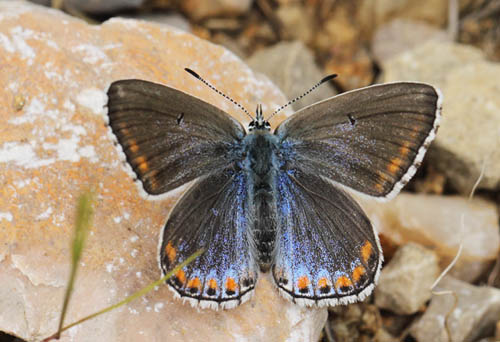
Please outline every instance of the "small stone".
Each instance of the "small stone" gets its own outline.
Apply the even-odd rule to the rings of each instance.
[[[330,332],[335,341],[347,341],[351,342],[360,341],[372,341],[374,336],[381,328],[381,318],[379,309],[374,304],[369,304],[365,303],[356,303],[345,306],[338,306],[330,309],[330,318],[328,322]]]
[[[402,315],[407,315],[415,313],[431,298],[431,287],[433,283],[437,278],[439,274],[438,258],[435,253],[420,246],[414,243],[409,243],[399,248],[389,263],[383,268],[379,279],[379,283],[375,290],[375,304],[380,308],[386,309]]]
[[[292,42],[283,42],[269,48],[259,51],[247,60],[248,65],[267,76],[282,89],[290,100],[301,95],[312,86],[321,80],[326,75],[321,72],[315,63],[313,54],[302,42],[298,41]],[[329,84],[323,84],[311,93],[294,103],[293,108],[298,110],[308,105],[333,96],[335,92]]]
[[[401,340],[395,337],[385,330],[385,329],[382,328],[378,330],[375,336],[374,341],[381,342],[397,342]]]
[[[358,200],[381,235],[392,244],[400,246],[410,242],[414,242],[431,249],[439,256],[441,269],[445,268],[457,254],[460,244],[464,245],[460,257],[450,273],[467,281],[473,281],[492,265],[500,251],[500,244],[498,214],[495,204],[479,198],[468,199],[457,196],[442,196],[402,193],[390,202],[382,203],[357,196]]]
[[[310,11],[301,4],[291,3],[291,4],[280,6],[276,12],[277,17],[280,19],[286,33],[291,39],[299,40],[305,43],[309,42],[312,38],[314,25],[312,21],[312,17]]]
[[[377,27],[396,18],[404,18],[422,21],[439,27],[445,24],[447,17],[448,0],[424,0],[416,2],[411,0],[402,0],[398,1],[386,0],[362,0],[357,15],[357,21],[360,23],[362,31],[369,37]]]
[[[447,75],[451,70],[463,68],[465,64],[484,60],[484,54],[478,49],[471,46],[448,42],[434,41],[430,40],[410,50],[399,54],[387,60],[383,61],[381,68],[383,72],[380,78],[380,82],[409,81],[417,81],[429,83],[442,89],[446,84]],[[443,117],[446,113],[446,106],[444,109]]]
[[[249,10],[252,4],[253,0],[184,0],[179,3],[185,14],[195,21],[199,21],[210,17],[225,16],[237,16],[243,14]]]
[[[496,324],[500,315],[500,290],[495,288],[476,286],[455,279],[450,276],[446,276],[440,282],[434,291],[452,292],[453,294],[434,295],[429,306],[423,316],[411,326],[410,333],[419,341],[474,341],[480,338],[493,335]],[[448,328],[444,328],[446,323]],[[447,336],[449,332],[452,336]]]
[[[166,14],[159,12],[161,13],[141,13],[136,15],[130,18],[148,21],[161,24],[167,25],[178,29],[185,32],[191,32],[191,26],[189,22],[185,17],[181,15],[176,13],[172,14]]]
[[[417,47],[430,40],[434,40],[442,42],[449,40],[446,32],[438,29],[426,23],[412,20],[396,19],[378,28],[374,36],[372,42],[372,50],[375,58],[380,64],[399,54]]]

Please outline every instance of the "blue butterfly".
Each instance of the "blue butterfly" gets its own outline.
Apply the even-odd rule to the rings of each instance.
[[[109,125],[136,176],[148,195],[161,195],[190,181],[196,180],[174,207],[162,231],[159,254],[160,267],[164,274],[199,249],[204,248],[206,252],[167,281],[169,286],[179,296],[200,307],[232,308],[246,301],[253,293],[259,272],[270,272],[276,286],[283,296],[302,306],[333,306],[362,300],[372,292],[380,272],[383,256],[377,235],[365,214],[344,188],[382,199],[393,198],[413,176],[438,128],[442,98],[438,89],[426,84],[409,82],[376,85],[344,93],[306,107],[284,121],[272,131],[259,106],[247,132],[241,124],[226,113],[210,104],[176,89],[146,81],[133,79],[113,82],[108,91],[108,111]],[[194,71],[186,70],[201,79]]]

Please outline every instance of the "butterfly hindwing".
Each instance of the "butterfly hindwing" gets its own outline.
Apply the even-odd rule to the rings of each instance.
[[[169,286],[180,296],[187,299],[194,305],[198,304],[202,307],[223,308],[234,307],[249,298],[252,293],[257,277],[257,266],[252,254],[249,239],[249,221],[248,186],[245,174],[229,168],[199,179],[178,202],[168,219],[161,236],[160,266],[164,274],[199,249],[204,248],[204,253],[168,280]]]
[[[440,92],[432,86],[420,83],[401,82],[372,86],[344,93],[302,109],[277,127],[275,131],[289,157],[288,163],[308,173],[324,176],[338,183],[371,196],[393,198],[409,180],[415,172],[436,132],[439,123],[441,102]]]
[[[383,258],[377,236],[370,222],[356,202],[346,193],[320,177],[297,170],[289,170],[278,173],[276,184],[277,228],[276,245],[272,275],[281,294],[295,302],[302,305],[334,305],[350,303],[363,299],[371,293],[379,274]]]
[[[120,144],[128,162],[147,193],[151,195],[162,194],[198,177],[224,168],[233,160],[235,148],[246,134],[241,124],[219,109],[199,99],[178,90],[147,81],[137,80],[121,80],[112,83],[108,91],[108,115],[110,128]]]

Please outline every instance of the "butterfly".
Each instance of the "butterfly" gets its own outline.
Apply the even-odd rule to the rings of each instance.
[[[143,190],[150,196],[160,196],[189,182],[194,181],[172,210],[161,233],[159,247],[159,264],[164,274],[202,247],[206,252],[166,281],[176,295],[201,308],[232,308],[248,300],[254,292],[259,271],[269,274],[281,295],[302,306],[332,306],[360,301],[371,294],[380,273],[383,257],[378,237],[370,221],[346,189],[380,199],[389,199],[395,196],[415,173],[438,129],[442,99],[440,91],[427,83],[403,82],[375,85],[341,94],[303,108],[285,120],[272,131],[259,106],[248,128],[217,107],[177,89],[138,79],[113,81],[108,90],[108,124],[113,135]],[[191,69],[185,70],[207,83]]]

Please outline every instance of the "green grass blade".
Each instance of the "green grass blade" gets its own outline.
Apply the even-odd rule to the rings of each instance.
[[[92,206],[93,202],[93,192],[87,191],[80,196],[78,200],[74,236],[72,246],[72,260],[70,276],[64,298],[58,330],[56,334],[57,338],[59,338],[67,311],[67,309],[72,292],[82,252],[92,219],[93,214],[93,210]]]

